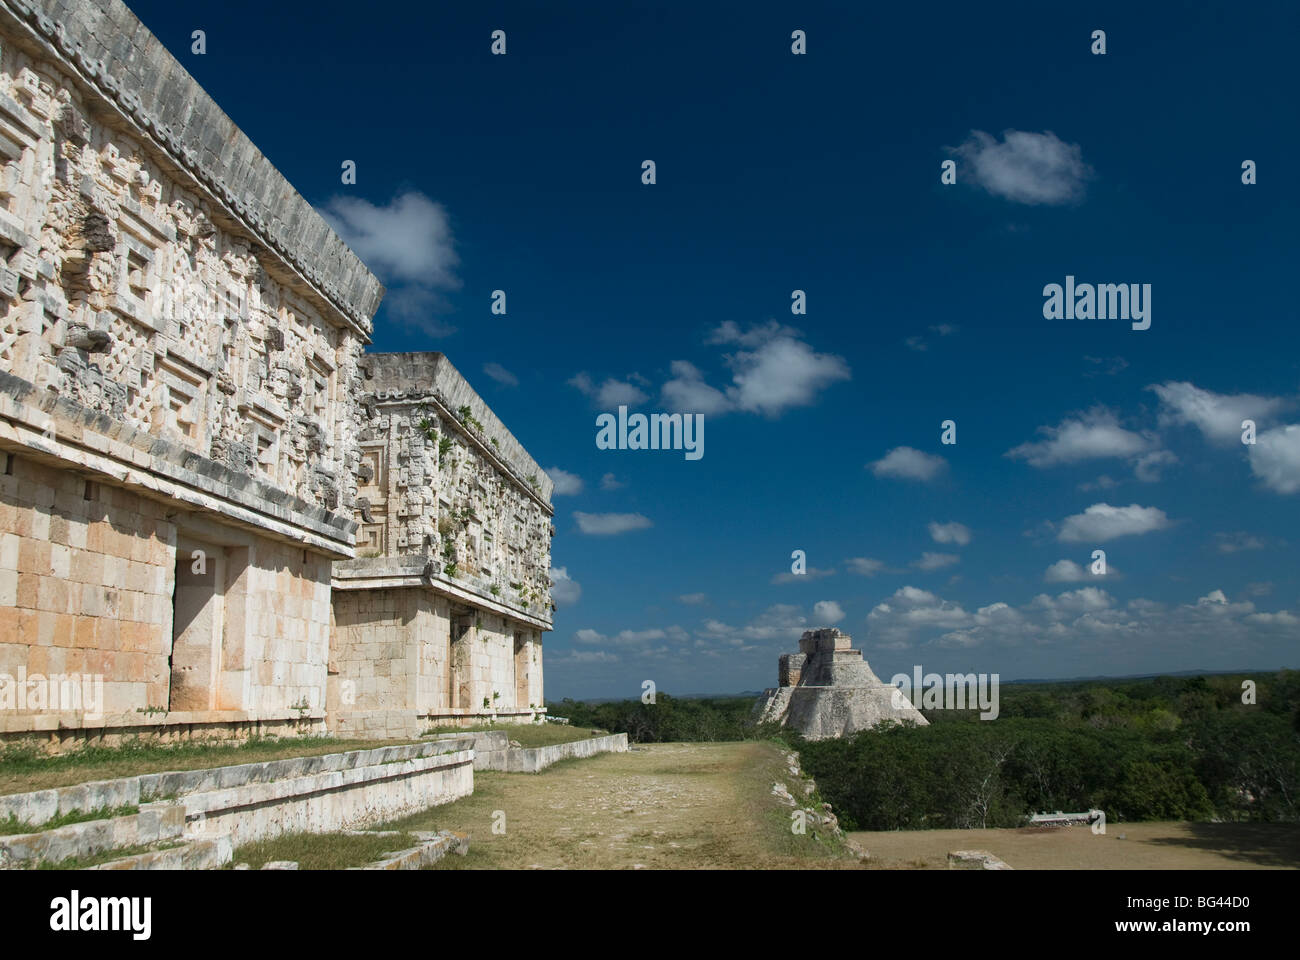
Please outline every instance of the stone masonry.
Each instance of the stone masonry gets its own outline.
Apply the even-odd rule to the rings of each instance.
[[[543,711],[541,633],[551,628],[552,604],[550,595],[551,481],[442,354],[437,353],[375,354],[364,357],[357,558],[334,567],[334,637],[330,662],[330,726],[343,734],[412,736],[437,723],[466,724],[488,719],[522,722],[540,719]]]
[[[381,735],[395,726],[326,717],[328,699],[341,714],[394,711],[405,718],[533,713],[542,702],[540,634],[549,627],[550,480],[439,354],[364,355],[383,290],[374,276],[120,0],[0,0],[0,740],[40,734],[53,744],[147,732],[172,737],[337,729]],[[56,703],[36,678],[90,682]]]
[[[863,658],[861,651],[852,649],[852,638],[835,628],[805,631],[800,640],[798,653],[784,654],[779,658],[779,686],[765,691],[754,707],[762,721],[780,723],[813,740],[849,736],[874,727],[884,719],[924,726],[929,723],[914,706],[904,698],[894,696],[898,689],[880,681]]]

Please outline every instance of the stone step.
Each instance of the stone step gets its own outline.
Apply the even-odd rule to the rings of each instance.
[[[87,869],[94,870],[201,870],[218,869],[230,862],[233,855],[233,846],[228,837],[223,836],[203,839],[194,839],[174,847],[129,856]]]
[[[36,866],[42,863],[58,863],[71,858],[86,858],[110,851],[181,839],[185,825],[184,809],[173,804],[142,804],[138,813],[120,817],[86,821],[37,832],[0,837],[0,868],[17,869]]]

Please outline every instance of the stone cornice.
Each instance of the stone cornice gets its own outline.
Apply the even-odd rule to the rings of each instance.
[[[144,140],[208,194],[233,223],[275,254],[306,288],[367,340],[372,330],[371,319],[385,291],[377,279],[167,50],[119,0],[0,0],[0,9],[19,23],[34,44],[100,97],[103,103],[127,121]],[[136,77],[150,76],[155,86],[145,90]],[[139,60],[147,62],[148,70],[140,70]]]

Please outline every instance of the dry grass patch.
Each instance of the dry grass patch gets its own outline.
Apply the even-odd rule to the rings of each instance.
[[[765,869],[856,866],[856,860],[834,839],[811,831],[802,836],[792,833],[790,811],[769,792],[774,781],[788,782],[781,750],[771,742],[646,744],[626,753],[563,761],[536,775],[476,771],[473,795],[387,825],[390,829],[417,830],[450,829],[472,835],[468,856],[444,858],[434,869],[535,868]],[[493,833],[493,825],[504,822],[505,833]]]
[[[870,867],[882,869],[948,869],[947,851],[963,849],[987,850],[1016,869],[1219,869],[1300,868],[1300,825],[1283,823],[1142,823],[1107,824],[1107,833],[1094,835],[1087,827],[860,832],[848,835],[871,854]]]
[[[368,749],[413,742],[408,740],[342,740],[325,737],[263,738],[240,743],[204,741],[165,745],[142,740],[129,742],[119,747],[91,746],[67,753],[52,756],[41,753],[34,746],[16,745],[0,747],[0,795],[34,791],[160,772],[190,770]]]

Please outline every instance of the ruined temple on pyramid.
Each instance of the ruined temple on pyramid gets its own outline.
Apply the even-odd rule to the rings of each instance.
[[[929,726],[929,721],[892,685],[883,683],[874,673],[860,651],[852,648],[852,638],[834,627],[805,631],[799,641],[799,652],[779,656],[778,688],[768,688],[755,704],[755,712],[761,722],[774,722],[793,730],[810,740],[845,737],[876,727],[883,721]]]
[[[54,745],[146,735],[169,739],[328,732],[361,737],[413,736],[434,725],[542,719],[542,634],[550,628],[551,480],[443,355],[366,353],[383,289],[371,272],[119,0],[0,0],[0,700],[0,741],[32,736]],[[13,692],[33,677],[101,681],[102,697],[26,703]]]

